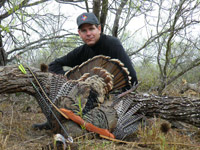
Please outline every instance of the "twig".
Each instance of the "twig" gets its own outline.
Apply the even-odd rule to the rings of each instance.
[[[132,88],[118,95],[117,98],[120,98],[136,90],[139,85],[141,82],[136,85],[133,85]]]
[[[45,136],[41,136],[34,139],[31,139],[27,141],[23,142],[23,144],[24,144],[38,140],[43,138],[47,136],[48,135],[43,135]]]
[[[137,85],[133,85],[132,88],[118,95],[117,97],[113,102],[111,106],[112,107],[116,105],[120,100],[121,102],[121,99],[120,98],[136,90],[140,83],[141,83],[140,81]]]

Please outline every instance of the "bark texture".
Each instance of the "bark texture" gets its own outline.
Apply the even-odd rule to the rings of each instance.
[[[7,63],[7,53],[5,51],[3,47],[3,44],[1,32],[0,30],[0,66],[5,66]],[[1,20],[0,23],[1,25]]]
[[[33,87],[30,81],[35,82],[32,75],[30,73],[26,67],[27,74],[23,74],[19,69],[18,66],[14,65],[15,66],[4,66],[6,67],[0,66],[0,94],[3,93],[9,93],[24,92],[34,96],[35,94],[34,88]],[[37,76],[40,81],[42,81],[48,92],[49,86],[50,85],[49,82],[48,77],[52,74],[42,72],[38,69],[34,68],[31,68]]]

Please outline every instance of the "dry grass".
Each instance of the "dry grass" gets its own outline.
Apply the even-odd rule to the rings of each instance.
[[[52,142],[52,135],[50,131],[36,131],[31,128],[31,125],[34,123],[43,122],[45,119],[43,115],[40,111],[36,102],[31,96],[24,94],[14,94],[10,95],[0,95],[0,150],[36,150],[42,149],[42,147]],[[189,128],[186,130],[168,129],[164,133],[160,129],[164,121],[160,119],[151,119],[150,124],[147,128],[141,128],[135,136],[129,138],[129,142],[126,143],[122,142],[115,142],[103,139],[97,138],[90,139],[86,136],[75,139],[76,148],[74,149],[86,150],[90,149],[91,150],[132,150],[130,149],[139,150],[196,150],[200,149],[200,131],[195,128]]]
[[[198,142],[191,138],[188,133],[195,133],[199,130],[198,129],[194,127],[194,129],[189,131],[189,128],[187,135],[186,132],[184,130],[172,129],[170,123],[167,122],[160,119],[153,118],[155,119],[151,119],[151,125],[148,126],[143,129],[140,129],[138,135],[140,142],[141,143],[143,142],[144,144],[138,144],[147,146],[152,149],[159,150],[195,150],[200,149],[200,146]],[[167,125],[168,130],[164,129],[167,127],[162,127]]]

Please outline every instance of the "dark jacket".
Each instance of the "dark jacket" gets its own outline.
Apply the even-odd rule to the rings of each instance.
[[[70,52],[66,55],[62,57],[57,59],[51,63],[49,65],[49,71],[52,72],[59,74],[63,74],[66,72],[63,70],[63,66],[66,66],[73,67],[80,64],[97,55],[101,55],[110,56],[111,58],[115,58],[120,60],[120,61],[124,63],[125,67],[127,67],[130,73],[130,75],[132,78],[131,80],[132,84],[136,83],[137,85],[137,78],[136,73],[132,65],[131,61],[129,57],[126,53],[121,43],[117,38],[103,34],[102,33],[99,40],[94,46],[90,47],[85,44],[81,46],[76,48],[72,51]]]

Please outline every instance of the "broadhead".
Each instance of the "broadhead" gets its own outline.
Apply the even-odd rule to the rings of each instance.
[[[57,134],[55,135],[54,136],[54,148],[58,150],[65,150],[67,147],[66,142],[64,141],[66,141],[64,137],[65,136],[60,135],[62,134]]]

